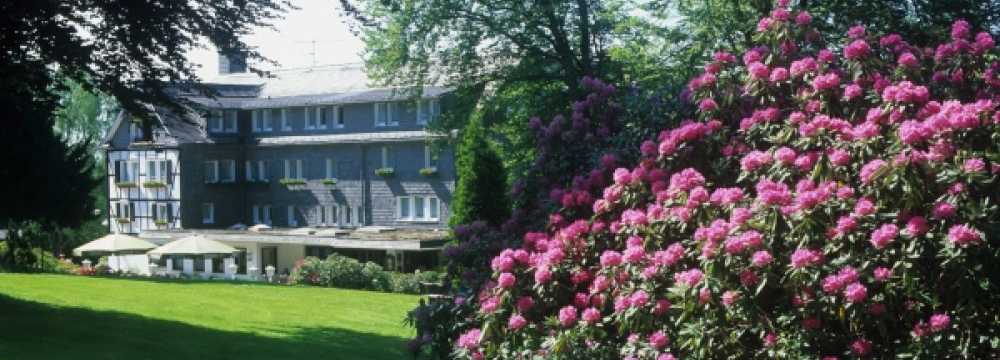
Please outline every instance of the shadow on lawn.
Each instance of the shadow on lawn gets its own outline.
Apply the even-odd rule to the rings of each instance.
[[[358,332],[331,327],[298,329],[282,338],[266,337],[244,332],[231,332],[200,327],[178,322],[153,319],[132,314],[67,307],[57,307],[0,295],[0,358],[9,359],[269,359],[400,359],[408,357],[403,347],[405,339]]]

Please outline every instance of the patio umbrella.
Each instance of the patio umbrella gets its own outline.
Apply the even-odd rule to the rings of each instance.
[[[193,235],[177,240],[171,242],[150,251],[149,254],[160,255],[204,255],[231,254],[237,252],[237,249],[217,241],[208,239],[201,235]]]
[[[123,234],[109,234],[78,247],[73,250],[74,255],[82,257],[84,253],[117,255],[125,253],[141,253],[151,249],[156,248],[156,245],[147,241],[131,236]],[[119,261],[118,265],[120,265],[120,260],[116,256],[116,261]]]

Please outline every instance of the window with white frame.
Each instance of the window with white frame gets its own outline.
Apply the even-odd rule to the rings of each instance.
[[[115,178],[116,182],[135,182],[138,180],[140,171],[139,170],[140,165],[138,161],[119,160],[115,162]]]
[[[205,160],[204,179],[205,183],[215,183],[219,181],[219,162],[214,160],[206,161]]]
[[[289,179],[304,179],[303,174],[303,160],[299,159],[298,160],[294,160],[284,159],[284,178]]]
[[[292,127],[289,119],[287,115],[287,109],[283,108],[280,110],[281,128],[284,131],[291,131]]]
[[[338,205],[339,211],[343,217],[341,223],[346,226],[354,225],[352,217],[352,210],[350,206],[346,205]]]
[[[266,165],[264,160],[259,160],[255,161],[251,160],[247,160],[245,163],[245,175],[246,181],[251,182],[255,181],[266,182],[267,180],[267,176]]]
[[[150,213],[152,218],[156,221],[168,221],[172,220],[172,208],[171,204],[167,203],[150,203]]]
[[[293,227],[298,226],[298,222],[295,215],[295,206],[293,205],[288,205],[286,209],[286,214],[287,224],[289,227]]]
[[[416,121],[418,125],[425,125],[437,117],[440,111],[438,99],[422,99],[417,102],[417,117]]]
[[[271,210],[271,206],[269,205],[264,205],[262,208],[262,219],[264,224],[271,225],[272,223]]]
[[[325,160],[325,179],[336,179],[336,161],[330,157]]]
[[[272,109],[257,109],[252,111],[252,120],[251,118],[253,132],[263,132],[272,131]]]
[[[201,208],[202,216],[202,224],[213,224],[215,219],[214,214],[214,203],[203,203]]]
[[[439,221],[439,210],[440,202],[435,196],[401,196],[397,198],[396,205],[397,203],[396,214],[397,220],[404,221]]]
[[[320,108],[305,107],[303,108],[305,123],[304,128],[307,130],[313,130],[318,128],[319,117],[316,116],[317,114],[316,110]]]
[[[358,226],[363,225],[365,222],[365,215],[364,210],[362,206],[357,206],[354,208],[355,212],[355,221]]]
[[[342,106],[336,106],[332,108],[332,128],[341,129],[345,127],[344,111]]]
[[[374,104],[375,120],[375,126],[379,127],[390,126],[399,126],[398,115],[398,104],[393,102],[381,102]]]
[[[147,163],[146,176],[147,180],[166,182],[169,180],[169,176],[171,171],[171,162],[168,160],[149,160]]]
[[[236,181],[236,160],[223,160],[220,162],[221,168],[219,174],[219,178],[221,182],[231,183]]]
[[[381,156],[380,160],[381,168],[393,168],[392,163],[391,154],[392,156],[392,151],[391,147],[387,146],[381,146]]]
[[[252,220],[254,224],[271,224],[271,209],[270,205],[254,205],[252,208]]]
[[[436,169],[438,161],[438,155],[430,145],[424,145],[424,167],[429,168]]]
[[[132,142],[138,141],[143,139],[143,135],[139,120],[140,119],[134,119],[130,124],[129,128],[130,138]]]
[[[134,219],[134,209],[132,204],[126,200],[123,200],[115,203],[115,214],[118,219]]]
[[[229,133],[237,133],[237,110],[226,110],[223,114],[224,118],[223,119],[224,132]]]
[[[319,206],[320,220],[321,224],[328,226],[332,226],[336,225],[337,221],[337,212],[338,206],[329,205],[325,206]]]

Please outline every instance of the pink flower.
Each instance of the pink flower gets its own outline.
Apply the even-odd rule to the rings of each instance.
[[[496,311],[500,304],[499,298],[495,297],[491,297],[481,302],[480,307],[480,312],[487,314],[494,313],[492,312]]]
[[[552,278],[552,274],[548,267],[539,267],[535,272],[534,276],[536,284],[544,284],[549,282]]]
[[[754,266],[761,267],[766,266],[771,263],[774,259],[770,252],[763,250],[759,250],[752,255],[751,260]]]
[[[632,182],[631,172],[627,169],[623,168],[619,168],[614,171],[613,177],[616,184],[626,185]]]
[[[519,330],[527,324],[527,320],[522,316],[518,314],[515,314],[509,319],[508,324],[508,328],[515,331]]]
[[[816,250],[800,248],[793,252],[790,258],[790,267],[797,269],[819,264],[823,261],[823,255],[820,250]]]
[[[908,219],[906,227],[907,234],[912,237],[917,237],[922,235],[926,233],[929,229],[928,223],[924,217],[920,216],[915,216]]]
[[[699,104],[699,110],[703,112],[708,112],[713,111],[718,109],[718,105],[717,104],[713,99],[709,98],[704,98]]]
[[[867,184],[871,182],[874,178],[887,164],[884,160],[878,159],[874,159],[863,166],[860,173],[860,178],[863,184]]]
[[[948,232],[948,239],[953,245],[961,247],[982,242],[982,234],[974,228],[965,224],[958,225],[953,225]]]
[[[523,313],[529,310],[534,307],[534,301],[532,297],[528,296],[523,296],[517,299],[516,306],[518,311]]]
[[[720,206],[726,206],[735,204],[738,202],[743,200],[744,196],[743,190],[738,187],[733,187],[729,188],[721,188],[717,189],[711,194],[710,201],[713,205]]]
[[[797,14],[795,21],[796,25],[801,26],[805,26],[810,24],[812,20],[812,18],[810,14],[806,11],[802,11]]]
[[[658,316],[666,314],[672,305],[669,300],[665,299],[660,299],[655,302],[653,313]]]
[[[863,339],[856,339],[850,346],[852,352],[856,355],[860,356],[864,356],[868,355],[871,351],[872,347],[872,343],[870,341]]]
[[[652,346],[657,349],[662,349],[669,344],[669,339],[663,331],[659,330],[649,336],[649,341]]]
[[[951,31],[951,36],[953,40],[961,40],[968,39],[971,35],[971,26],[967,21],[963,20],[958,20],[953,23]]]
[[[747,68],[752,78],[758,80],[767,80],[769,76],[770,72],[767,66],[757,60],[747,65]]]
[[[826,90],[832,89],[840,85],[840,76],[833,72],[817,76],[813,81],[812,85],[815,91],[820,92]]]
[[[601,315],[600,311],[592,307],[588,307],[590,308],[585,309],[582,314],[582,318],[586,323],[591,324],[595,324],[601,320]]]
[[[844,291],[844,295],[848,302],[853,303],[858,303],[864,301],[867,297],[867,288],[859,283],[852,283],[846,287]]]
[[[467,331],[461,335],[457,341],[457,346],[464,349],[473,350],[478,348],[481,336],[481,332],[479,328],[474,328]]]
[[[601,265],[604,267],[619,266],[622,262],[622,258],[621,254],[615,251],[611,250],[607,250],[601,255],[600,259]]]
[[[500,274],[498,278],[498,284],[500,288],[508,289],[514,286],[516,279],[514,275],[510,273],[505,272]]]
[[[938,313],[931,316],[929,321],[930,329],[934,332],[939,332],[943,330],[947,329],[950,324],[950,317],[946,314],[942,313]]]
[[[844,92],[844,99],[849,101],[854,98],[862,95],[863,90],[859,85],[855,84],[851,84],[846,86]]]
[[[911,52],[906,52],[898,56],[897,63],[899,66],[913,69],[919,67],[919,61]]]
[[[569,305],[564,307],[559,310],[558,317],[560,324],[564,327],[571,327],[576,323],[577,319],[577,310],[573,305]]]
[[[865,197],[858,200],[853,210],[853,215],[860,217],[866,216],[875,213],[876,209],[874,202],[870,198]]]
[[[879,282],[884,282],[888,280],[892,275],[892,270],[886,267],[877,267],[873,272],[875,280]]]
[[[949,203],[945,202],[938,202],[933,205],[932,213],[933,217],[937,219],[944,219],[949,218],[955,216],[957,210],[955,206]]]
[[[871,233],[870,242],[875,248],[880,250],[883,249],[893,242],[898,235],[899,230],[897,226],[891,223],[882,225]]]
[[[786,68],[782,67],[777,67],[771,71],[770,78],[769,77],[770,82],[774,83],[786,81],[789,77],[789,72]]]
[[[829,158],[831,163],[835,166],[844,166],[849,164],[851,160],[851,156],[847,151],[839,149],[833,149],[827,154]]]
[[[865,34],[865,27],[861,25],[857,25],[850,27],[847,33],[848,37],[852,39],[858,39],[864,36]]]
[[[977,173],[984,172],[986,168],[986,164],[982,159],[978,158],[972,158],[964,161],[963,166],[963,171],[970,173]]]
[[[749,153],[742,158],[741,163],[741,167],[744,171],[751,172],[761,168],[762,167],[768,165],[772,162],[771,156],[767,153],[762,151],[754,150]]]
[[[742,294],[739,291],[731,290],[723,293],[722,297],[721,297],[723,305],[727,307],[731,306],[737,302]]]
[[[865,57],[869,55],[871,51],[870,47],[866,41],[862,39],[852,41],[848,46],[844,48],[844,54],[845,58],[853,60]]]
[[[674,274],[674,280],[678,283],[689,287],[693,287],[700,283],[704,276],[701,270],[697,269],[690,269],[690,270],[679,272]]]
[[[630,306],[635,308],[642,307],[648,304],[649,298],[649,294],[642,290],[638,290],[629,296],[629,302]]]
[[[623,259],[624,258],[625,262],[635,264],[633,263],[638,263],[642,261],[645,257],[645,249],[639,246],[630,247],[625,250]]]

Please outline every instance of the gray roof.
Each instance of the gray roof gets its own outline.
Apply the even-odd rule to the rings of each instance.
[[[307,135],[287,136],[263,137],[258,139],[258,145],[267,146],[300,145],[311,145],[330,144],[380,142],[393,142],[421,140],[444,137],[446,135],[436,134],[421,130],[415,131],[394,131],[336,134]]]
[[[186,98],[205,107],[214,108],[243,109],[359,103],[405,100],[413,96],[402,88],[389,88],[374,86],[365,73],[362,64],[342,64],[277,70],[264,77],[251,73],[241,73],[221,75],[204,82],[219,91],[221,96],[214,97],[196,96]],[[451,90],[438,86],[424,86],[420,97],[426,98],[439,96]]]
[[[447,231],[443,229],[398,229],[394,231],[377,233],[370,233],[357,229],[340,232],[334,235],[322,234],[318,231],[314,234],[305,234],[295,233],[293,229],[278,229],[259,232],[240,230],[186,229],[182,230],[148,230],[140,233],[138,237],[156,244],[162,244],[191,235],[201,235],[213,240],[224,242],[247,242],[277,244],[298,244],[350,249],[428,251],[441,249],[445,243],[448,235]]]

